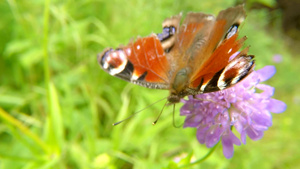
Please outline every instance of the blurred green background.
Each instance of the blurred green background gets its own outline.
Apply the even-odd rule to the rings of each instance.
[[[0,167],[12,169],[17,168],[60,168],[64,169],[83,168],[109,168],[113,169],[124,168],[178,168],[190,154],[193,160],[203,157],[210,149],[199,144],[195,136],[196,130],[188,128],[175,128],[172,124],[172,109],[168,106],[156,126],[152,125],[164,103],[158,103],[129,120],[117,126],[111,124],[118,121],[168,95],[168,91],[153,90],[130,84],[109,75],[100,69],[96,57],[105,47],[117,47],[121,44],[127,44],[130,39],[139,36],[146,36],[153,32],[158,33],[162,31],[161,24],[164,19],[183,11],[184,16],[188,11],[200,11],[216,14],[221,10],[235,5],[241,1],[230,0],[226,1],[218,0],[213,1],[201,0],[193,1],[173,0],[129,0],[125,1],[117,0],[64,0],[44,0],[24,1],[9,0],[0,2],[0,87]],[[286,28],[289,24],[300,23],[299,19],[286,22],[285,18],[292,19],[290,15],[286,16],[287,11],[291,11],[299,14],[299,10],[288,10],[274,0],[247,0],[246,7],[248,16],[241,29],[240,36],[247,35],[246,45],[251,45],[249,54],[256,55],[256,70],[266,65],[275,65],[278,73],[266,83],[276,88],[274,97],[287,103],[288,109],[283,114],[273,114],[273,125],[258,142],[248,139],[246,145],[236,146],[233,158],[228,160],[223,156],[221,146],[204,162],[191,168],[294,168],[300,167],[300,124],[299,106],[300,102],[299,74],[300,70],[299,39],[299,25]],[[178,115],[180,106],[176,107],[175,122],[180,125],[184,119]],[[286,2],[280,1],[285,5],[296,6],[288,4],[297,0]],[[274,61],[274,56],[281,57],[282,61]],[[180,159],[182,159],[180,164],[176,164]]]

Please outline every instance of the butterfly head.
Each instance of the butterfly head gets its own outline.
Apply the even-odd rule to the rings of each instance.
[[[181,97],[180,95],[172,93],[172,94],[169,95],[167,99],[170,105],[171,104],[179,103],[181,98],[185,96],[183,96]]]

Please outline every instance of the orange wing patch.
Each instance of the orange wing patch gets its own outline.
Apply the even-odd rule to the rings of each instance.
[[[235,53],[242,47],[243,43],[246,39],[245,37],[241,39],[236,41],[238,35],[236,32],[236,34],[231,37],[231,38],[224,41],[213,53],[211,57],[204,62],[200,69],[192,76],[191,81],[190,87],[193,88],[197,88],[200,83],[201,85],[201,81],[203,81],[203,85],[204,84],[210,80],[216,73],[222,69],[227,65],[228,65],[230,56],[231,56]]]
[[[159,40],[154,36],[148,36],[150,37],[143,38],[139,38],[133,43],[129,44],[127,48],[130,48],[131,52],[128,56],[129,61],[134,65],[134,70],[132,76],[132,80],[138,80],[140,77],[145,76],[144,79],[148,82],[158,82],[156,83],[164,82],[168,82],[168,75],[167,71],[169,68],[169,64],[164,53],[164,51],[161,45]]]

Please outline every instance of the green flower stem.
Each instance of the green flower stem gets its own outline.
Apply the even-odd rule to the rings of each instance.
[[[202,158],[198,160],[183,166],[178,167],[181,168],[183,168],[190,167],[194,165],[202,163],[204,161],[211,156],[211,155],[215,150],[218,146],[220,142],[220,140],[215,146],[211,148],[209,152]]]

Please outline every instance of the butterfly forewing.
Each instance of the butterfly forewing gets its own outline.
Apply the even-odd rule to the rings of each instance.
[[[98,60],[103,69],[112,75],[113,75],[136,84],[150,88],[168,89],[169,78],[168,75],[169,64],[165,56],[164,51],[159,40],[156,35],[152,35],[145,38],[139,38],[134,42],[129,43],[127,46],[114,50],[110,49],[98,55]]]
[[[214,18],[212,15],[201,13],[195,13],[191,12],[187,14],[187,15],[179,29],[177,35],[176,33],[176,38],[174,46],[174,49],[167,56],[169,60],[175,61],[179,64],[173,69],[179,69],[184,66],[188,66],[187,64],[195,58],[195,50],[199,50],[203,47],[206,42],[213,22],[214,22]],[[200,59],[202,58],[197,58]]]

